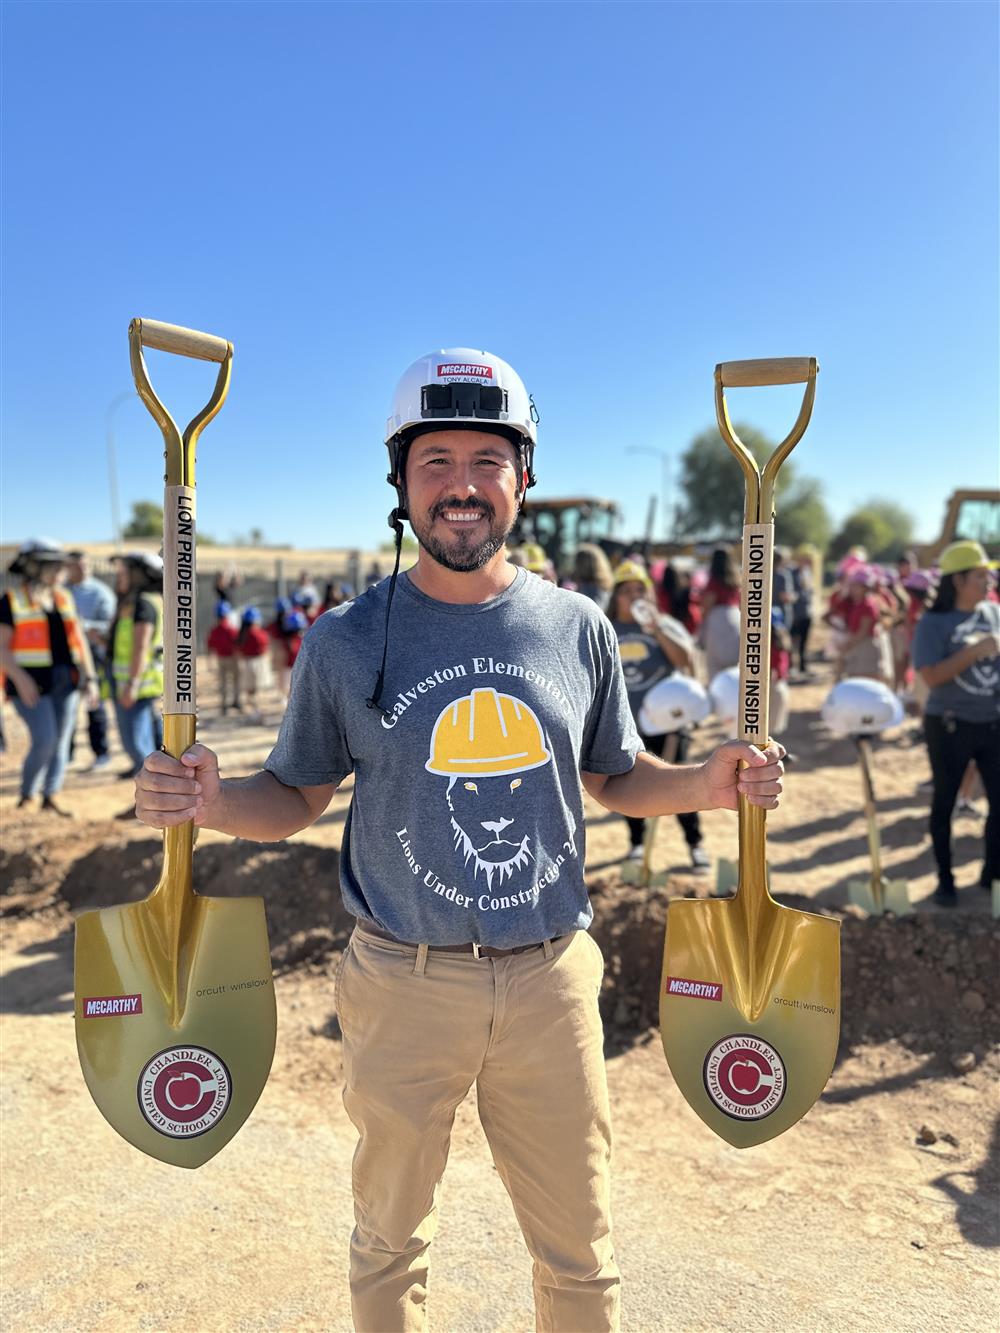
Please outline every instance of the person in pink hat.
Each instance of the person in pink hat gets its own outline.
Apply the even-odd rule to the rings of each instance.
[[[888,641],[881,620],[882,608],[875,594],[875,576],[869,564],[854,563],[846,569],[842,582],[843,591],[835,592],[823,620],[839,633],[835,650],[835,680],[847,677],[867,677],[888,683],[891,679],[891,659]]]

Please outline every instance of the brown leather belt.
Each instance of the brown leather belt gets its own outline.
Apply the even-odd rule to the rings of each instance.
[[[444,953],[467,954],[477,958],[500,958],[520,954],[533,949],[544,948],[545,941],[505,949],[481,945],[476,942],[450,945],[428,945],[428,951],[434,953]],[[418,948],[416,944],[401,940],[366,920],[358,920],[358,926],[361,931],[380,940],[407,948]],[[563,937],[553,937],[552,943]]]

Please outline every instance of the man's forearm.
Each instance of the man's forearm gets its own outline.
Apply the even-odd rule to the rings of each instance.
[[[609,777],[595,796],[598,802],[614,812],[633,818],[641,818],[667,814],[684,813],[712,808],[705,780],[704,767],[700,765],[670,765],[646,752],[641,752],[630,772]]]
[[[281,840],[308,826],[313,821],[309,806],[297,788],[286,786],[264,769],[248,778],[221,780],[219,795],[206,806],[204,815],[199,821],[200,826],[253,841],[272,842]]]

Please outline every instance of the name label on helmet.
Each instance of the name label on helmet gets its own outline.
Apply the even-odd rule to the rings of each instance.
[[[486,365],[480,365],[468,363],[448,363],[437,366],[437,374],[439,378],[468,378],[493,380],[493,367]]]

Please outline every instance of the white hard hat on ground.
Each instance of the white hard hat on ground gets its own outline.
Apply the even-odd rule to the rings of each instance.
[[[710,698],[704,687],[690,676],[674,675],[659,682],[648,691],[641,706],[638,721],[640,730],[647,736],[654,736],[688,729],[701,723],[712,710]]]
[[[716,673],[709,685],[709,692],[715,712],[721,721],[733,721],[737,719],[739,703],[739,668],[734,666]]]
[[[904,718],[904,708],[898,697],[886,684],[870,678],[847,678],[837,683],[830,692],[823,704],[821,714],[824,722],[836,736],[874,735],[899,724]]]

